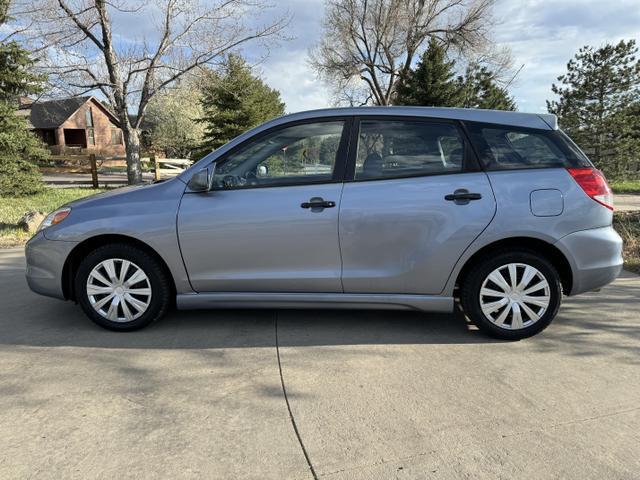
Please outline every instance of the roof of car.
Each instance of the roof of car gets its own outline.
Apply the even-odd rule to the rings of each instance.
[[[367,116],[385,115],[390,116],[413,116],[429,118],[439,118],[455,120],[470,121],[548,130],[558,130],[557,117],[552,114],[541,114],[494,110],[455,108],[390,106],[380,107],[359,107],[332,108],[306,111],[286,115],[277,119],[283,121],[291,121],[322,117],[350,115]]]

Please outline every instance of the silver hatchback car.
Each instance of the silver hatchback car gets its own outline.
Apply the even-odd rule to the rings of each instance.
[[[498,338],[517,339],[533,335],[547,327],[558,311],[562,295],[574,295],[599,288],[615,279],[622,267],[622,241],[612,227],[612,193],[606,181],[574,143],[559,130],[553,115],[460,109],[367,107],[303,112],[275,119],[242,135],[212,153],[172,180],[111,191],[72,203],[50,214],[26,247],[28,284],[37,293],[76,301],[93,321],[104,327],[119,331],[139,329],[160,318],[174,304],[181,310],[217,307],[412,309],[429,312],[451,312],[457,296],[467,316],[482,330]]]

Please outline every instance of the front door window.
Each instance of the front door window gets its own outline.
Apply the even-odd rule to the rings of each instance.
[[[276,130],[248,143],[222,160],[217,166],[215,182],[218,188],[223,189],[312,184],[330,182],[333,178],[333,174],[344,127],[344,121],[328,121],[322,122],[293,125]]]

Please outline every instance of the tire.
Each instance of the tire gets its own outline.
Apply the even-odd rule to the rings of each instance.
[[[148,253],[132,245],[120,243],[106,245],[99,247],[87,255],[79,265],[74,282],[74,286],[77,300],[86,315],[94,322],[104,328],[116,331],[131,331],[143,328],[162,317],[171,305],[172,297],[172,289],[168,275],[159,261]]]
[[[562,287],[559,275],[549,260],[533,251],[521,249],[507,252],[497,252],[473,266],[461,284],[460,300],[466,315],[483,332],[495,338],[510,340],[524,339],[539,333],[549,325],[556,315],[561,303]],[[515,269],[515,288],[511,279]]]

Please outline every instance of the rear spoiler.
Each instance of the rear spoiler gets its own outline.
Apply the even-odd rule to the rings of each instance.
[[[552,130],[558,130],[558,125],[557,116],[554,114],[538,114],[538,115],[542,121],[548,125]]]

